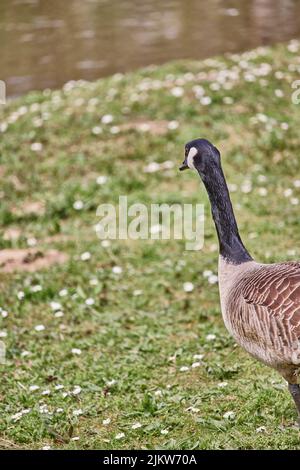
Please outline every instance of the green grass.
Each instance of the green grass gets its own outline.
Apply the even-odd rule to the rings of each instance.
[[[35,248],[43,252],[55,248],[69,255],[68,262],[33,272],[0,273],[0,305],[9,315],[1,320],[0,330],[7,349],[6,363],[1,366],[0,410],[0,445],[4,448],[40,448],[48,445],[52,448],[79,449],[299,449],[299,431],[295,426],[295,410],[283,379],[270,369],[256,362],[234,344],[223,324],[220,312],[217,285],[211,285],[203,274],[205,270],[217,271],[216,237],[205,192],[194,172],[178,173],[177,168],[182,161],[185,142],[196,137],[207,137],[221,150],[226,176],[233,189],[232,196],[242,237],[253,256],[264,263],[300,258],[300,190],[293,183],[300,178],[299,133],[300,105],[291,103],[292,82],[299,78],[300,64],[296,43],[200,62],[182,61],[97,81],[77,83],[59,91],[32,92],[0,109],[2,129],[0,144],[0,196],[1,248],[27,248],[33,237],[37,242]],[[117,203],[119,195],[128,195],[129,202],[206,203],[205,246],[200,252],[185,251],[183,241],[112,241],[110,247],[103,247],[95,234],[96,207],[103,202]],[[143,168],[153,161],[161,163],[167,160],[174,162],[174,169],[146,173]],[[210,105],[201,104],[196,95],[200,85],[212,101]],[[44,213],[28,213],[28,203],[44,203]],[[56,317],[50,305],[53,301],[61,303],[64,317]],[[136,128],[136,122],[152,123],[147,133]],[[100,118],[108,113],[114,117],[112,124],[100,124]],[[183,282],[194,282],[194,292],[184,293]],[[183,88],[183,97],[172,96],[173,87]],[[198,354],[203,354],[200,367],[191,368]],[[107,176],[107,182],[101,186],[95,182],[99,175]],[[167,129],[167,122],[178,121],[178,129]],[[11,239],[8,234],[12,229],[20,231],[17,239]],[[73,203],[79,200],[83,202],[82,210],[74,210]],[[31,411],[17,419],[13,416],[25,408]],[[31,150],[32,143],[42,143],[41,151]],[[123,269],[121,275],[111,272],[115,264]],[[80,255],[90,251],[90,260],[82,261]],[[96,135],[91,130],[100,125],[103,133]],[[232,419],[223,418],[226,412],[235,412]],[[94,305],[85,305],[86,298],[94,298]],[[33,293],[31,287],[37,284],[43,289]],[[17,294],[22,290],[26,296],[19,301]],[[214,90],[218,78],[222,82],[219,90]],[[80,393],[71,393],[76,385],[81,387]],[[66,297],[58,294],[63,288],[68,290]],[[44,325],[44,331],[35,331],[36,325]],[[75,348],[82,350],[80,356],[71,352]],[[30,388],[33,384],[41,387],[33,392]],[[216,340],[206,339],[212,333]]]

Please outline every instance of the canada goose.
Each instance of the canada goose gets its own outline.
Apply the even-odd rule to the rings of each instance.
[[[257,359],[278,371],[288,383],[288,387],[295,403],[300,421],[300,388],[297,382],[297,375],[300,370],[300,262],[289,262],[274,264],[261,264],[254,261],[245,247],[240,237],[223,171],[221,166],[220,153],[210,142],[204,139],[196,139],[185,145],[185,159],[179,170],[193,169],[198,172],[206,188],[211,203],[212,215],[216,228],[219,241],[219,264],[218,268],[220,300],[223,319],[226,327],[238,343],[249,353]]]

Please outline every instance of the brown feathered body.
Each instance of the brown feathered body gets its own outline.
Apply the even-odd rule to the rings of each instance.
[[[234,338],[246,351],[259,360],[275,369],[290,383],[297,383],[297,376],[300,369],[300,263],[290,262],[266,265],[250,261],[237,265],[229,262],[220,255],[219,262],[219,284],[222,315],[227,328]]]

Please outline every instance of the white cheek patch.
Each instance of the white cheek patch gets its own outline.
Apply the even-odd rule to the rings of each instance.
[[[187,164],[190,169],[196,169],[194,163],[194,158],[198,151],[197,150],[195,147],[191,147],[189,151],[189,153],[187,159]]]

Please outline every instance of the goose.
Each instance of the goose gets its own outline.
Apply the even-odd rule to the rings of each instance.
[[[263,264],[255,261],[244,246],[240,236],[221,163],[220,151],[206,139],[197,139],[185,144],[185,158],[179,170],[191,169],[197,171],[207,191],[211,206],[212,215],[215,225],[219,242],[219,256],[218,269],[220,304],[224,324],[237,343],[256,359],[274,369],[287,381],[289,390],[295,403],[298,414],[298,425],[300,425],[300,388],[298,384],[298,374],[300,370],[300,262],[284,262],[273,264]]]

